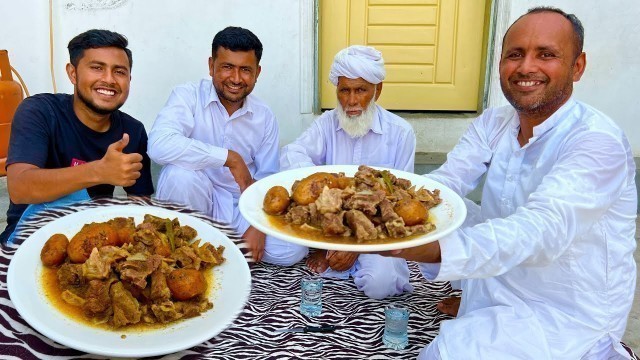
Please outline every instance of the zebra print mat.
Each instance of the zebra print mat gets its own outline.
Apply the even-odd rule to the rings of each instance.
[[[411,282],[415,289],[414,294],[405,294],[381,301],[368,298],[356,288],[352,280],[325,279],[322,314],[313,322],[299,313],[300,288],[299,278],[310,273],[302,262],[290,267],[282,267],[259,263],[251,264],[252,292],[244,310],[229,328],[201,345],[176,353],[151,359],[397,359],[415,359],[419,351],[437,335],[440,322],[451,318],[438,312],[435,306],[440,299],[455,294],[448,283],[430,283],[423,281],[416,264],[410,263]],[[19,315],[9,299],[6,281],[9,263],[19,244],[26,240],[33,232],[53,220],[74,212],[96,207],[129,204],[159,206],[164,208],[188,213],[211,224],[225,233],[237,244],[249,262],[251,255],[231,228],[215,222],[193,211],[174,205],[153,200],[135,199],[101,199],[66,207],[45,210],[27,221],[20,227],[14,244],[3,245],[0,260],[0,359],[81,359],[102,357],[73,350],[52,341],[33,330]],[[401,303],[409,307],[411,314],[409,320],[409,347],[400,351],[385,348],[381,340],[384,326],[383,307],[390,302]],[[339,329],[332,333],[317,334],[311,333],[276,333],[275,329],[306,325],[315,325],[320,323],[338,325]]]

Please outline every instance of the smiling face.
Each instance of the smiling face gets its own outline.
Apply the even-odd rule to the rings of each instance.
[[[586,63],[585,53],[578,54],[574,44],[574,33],[571,23],[560,14],[549,12],[543,12],[526,15],[513,24],[505,36],[503,46],[500,63],[500,79],[502,90],[506,98],[518,112],[521,117],[528,117],[536,119],[538,123],[549,117],[568,100],[572,93],[574,81],[578,81],[583,74]]]
[[[209,58],[209,71],[212,78],[214,87],[222,104],[230,115],[241,107],[244,99],[252,92],[261,70],[254,50],[248,51],[232,51],[223,47],[219,47],[215,56]]]
[[[106,47],[104,48],[86,49],[78,62],[77,66],[67,64],[67,72],[70,80],[74,87],[74,110],[81,121],[85,122],[86,115],[99,117],[107,115],[120,108],[125,102],[128,96],[131,78],[129,60],[124,50],[114,47]]]

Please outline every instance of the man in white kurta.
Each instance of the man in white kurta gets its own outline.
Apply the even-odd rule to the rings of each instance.
[[[384,65],[380,52],[370,47],[356,45],[343,50],[336,55],[331,71],[330,80],[337,86],[338,96],[338,104],[337,109],[325,112],[296,140],[282,149],[280,164],[282,170],[311,166],[344,164],[377,166],[413,172],[414,166],[416,141],[413,129],[406,121],[375,104],[382,88],[381,83],[385,76]],[[335,271],[330,268],[322,271],[322,275],[344,278],[353,276],[355,285],[368,296],[379,299],[413,290],[409,282],[409,270],[404,259],[387,258],[373,254],[363,254],[353,258],[354,264],[344,271]],[[360,114],[348,115],[350,111],[358,108],[362,110]],[[327,256],[340,256],[340,253],[334,254],[330,252]],[[364,94],[368,91],[369,96],[357,94]]]
[[[240,213],[237,206],[241,191],[254,181],[278,172],[279,132],[276,118],[268,106],[250,93],[260,72],[259,62],[262,51],[262,45],[254,34],[243,28],[229,27],[216,34],[212,46],[213,55],[209,61],[211,78],[179,86],[173,90],[165,106],[158,115],[149,136],[149,157],[163,167],[158,182],[156,197],[162,200],[168,200],[186,205],[230,225],[247,240],[253,237],[262,242],[262,247],[249,244],[255,259],[288,266],[300,260],[306,253],[295,250],[297,246],[267,237],[252,228]],[[234,166],[245,172],[248,181],[242,181],[242,177],[234,173]],[[287,254],[288,258],[272,257],[272,249],[278,254]]]
[[[486,175],[478,225],[462,228],[432,244],[395,253],[401,257],[431,263],[420,266],[426,278],[438,281],[462,279],[462,299],[457,319],[441,323],[440,334],[420,354],[420,359],[623,359],[630,357],[620,343],[632,303],[636,278],[636,265],[632,254],[636,246],[634,238],[637,196],[634,180],[635,166],[629,143],[620,128],[603,113],[572,98],[572,83],[580,79],[586,64],[586,57],[582,51],[581,26],[577,18],[555,9],[533,9],[514,23],[505,36],[500,64],[501,86],[512,106],[487,110],[471,124],[442,167],[427,176],[444,184],[463,196],[476,187],[482,176]]]

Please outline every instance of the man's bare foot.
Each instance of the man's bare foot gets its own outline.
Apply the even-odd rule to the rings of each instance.
[[[437,308],[440,312],[456,317],[460,306],[461,298],[459,297],[448,297],[437,303]]]
[[[329,267],[329,263],[326,257],[326,250],[316,250],[307,258],[306,263],[310,270],[317,273],[321,273],[325,271]]]

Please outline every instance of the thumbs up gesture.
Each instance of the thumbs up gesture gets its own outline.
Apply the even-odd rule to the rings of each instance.
[[[110,184],[116,186],[121,186],[126,187],[134,185],[136,181],[141,175],[140,171],[142,168],[142,155],[137,153],[126,154],[122,152],[129,142],[129,135],[125,133],[121,139],[109,145],[105,154],[102,159],[98,160],[96,165],[98,176],[100,183]]]

